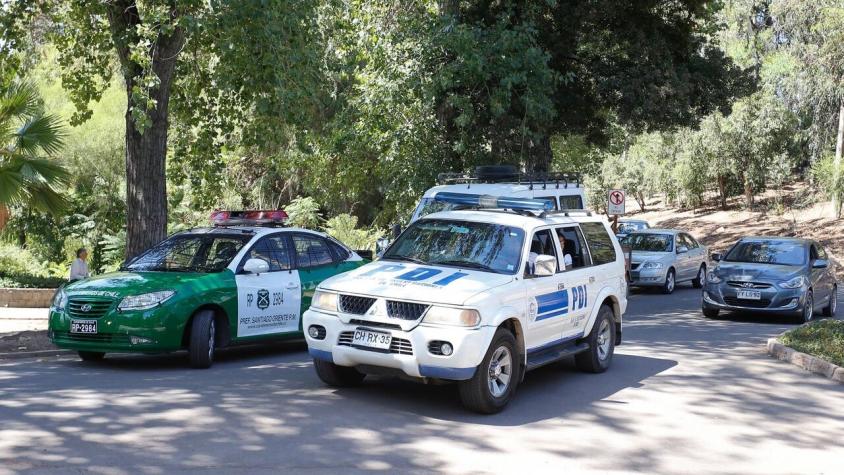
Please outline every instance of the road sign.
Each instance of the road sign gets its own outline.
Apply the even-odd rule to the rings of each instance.
[[[617,189],[609,191],[608,198],[607,213],[610,215],[621,215],[625,214],[625,194],[624,190]]]

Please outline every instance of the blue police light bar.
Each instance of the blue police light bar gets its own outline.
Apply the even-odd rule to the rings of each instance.
[[[495,208],[519,210],[548,211],[553,210],[553,204],[549,201],[526,198],[510,197],[505,197],[447,192],[440,192],[435,195],[434,200],[440,202],[485,208]]]

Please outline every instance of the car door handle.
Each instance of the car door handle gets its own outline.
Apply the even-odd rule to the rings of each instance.
[[[297,284],[293,283],[286,285],[286,289],[291,290],[297,289],[300,286]]]

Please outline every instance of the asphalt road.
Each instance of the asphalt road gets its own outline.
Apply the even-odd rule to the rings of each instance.
[[[426,386],[395,380],[368,381],[362,388],[343,390],[326,389],[317,378],[302,345],[228,350],[211,370],[187,370],[184,356],[111,356],[101,364],[89,365],[71,358],[0,363],[0,474],[23,473],[161,474],[198,472],[235,473],[359,472],[369,470],[397,473],[425,472],[568,473],[840,473],[844,472],[844,386],[767,357],[764,351],[765,340],[793,326],[787,322],[743,316],[710,321],[699,316],[699,291],[684,287],[668,297],[653,293],[634,293],[626,319],[625,344],[618,348],[612,368],[602,375],[580,374],[567,363],[529,373],[514,402],[499,416],[478,416],[461,410],[453,386]]]

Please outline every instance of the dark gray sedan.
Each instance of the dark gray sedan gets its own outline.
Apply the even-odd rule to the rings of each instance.
[[[837,283],[825,251],[819,243],[810,240],[790,238],[746,237],[741,239],[724,254],[713,254],[712,259],[718,263],[707,275],[702,298],[702,313],[709,318],[716,318],[720,311],[745,311],[792,315],[804,323],[813,319],[816,309],[822,309],[824,316],[834,316],[837,305]]]

